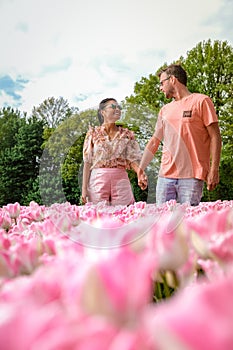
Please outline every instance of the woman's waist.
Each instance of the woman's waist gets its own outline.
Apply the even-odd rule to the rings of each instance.
[[[103,160],[99,160],[95,162],[93,162],[92,167],[92,169],[99,168],[112,168],[117,169],[115,168],[122,169],[130,169],[130,162],[125,159],[121,159],[117,158],[119,159]]]
[[[98,166],[94,166],[93,165],[92,170],[97,169],[126,169],[126,167],[122,165],[114,166],[100,166],[96,165]]]

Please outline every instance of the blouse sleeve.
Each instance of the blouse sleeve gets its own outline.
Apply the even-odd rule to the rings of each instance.
[[[93,151],[92,153],[93,148],[93,144],[92,140],[93,136],[93,128],[90,127],[90,128],[87,133],[84,140],[83,149],[83,161],[87,163],[92,163],[92,157]]]
[[[131,162],[129,163],[135,162],[138,164],[139,164],[141,159],[142,153],[139,146],[138,142],[136,141],[134,133],[131,131],[129,131],[129,140],[127,148],[127,159]]]

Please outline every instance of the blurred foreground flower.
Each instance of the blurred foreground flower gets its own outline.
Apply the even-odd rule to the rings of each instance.
[[[108,207],[103,204],[78,206],[69,203],[55,204],[49,207],[41,206],[32,201],[27,207],[16,204],[6,206],[0,210],[0,349],[9,350],[190,350],[228,350],[233,348],[233,307],[231,302],[233,290],[233,201],[202,203],[196,207],[180,205],[173,200],[159,207],[141,202],[130,206]]]

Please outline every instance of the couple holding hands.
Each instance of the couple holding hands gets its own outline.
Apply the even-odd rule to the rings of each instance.
[[[174,199],[181,204],[186,202],[192,205],[198,205],[201,200],[204,183],[206,181],[208,190],[213,190],[219,182],[219,169],[221,149],[221,139],[217,115],[212,101],[208,96],[198,93],[191,93],[187,88],[187,75],[184,69],[179,65],[172,64],[159,73],[160,89],[166,97],[174,99],[160,109],[154,133],[148,142],[142,155],[138,143],[133,132],[115,124],[121,118],[121,107],[115,98],[106,98],[100,102],[98,112],[100,126],[90,127],[86,135],[83,148],[83,158],[84,162],[82,190],[82,203],[84,204],[88,201],[94,204],[104,201],[109,205],[129,205],[134,203],[134,197],[128,176],[127,170],[132,169],[138,174],[138,184],[143,191],[148,185],[145,170],[153,158],[161,141],[163,145],[162,158],[156,189],[156,204],[160,205],[169,200]]]

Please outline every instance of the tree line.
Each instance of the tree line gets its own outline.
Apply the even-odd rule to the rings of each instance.
[[[93,109],[80,112],[77,108],[71,107],[63,97],[56,98],[50,97],[41,103],[40,107],[34,107],[30,116],[10,107],[4,107],[0,111],[0,206],[18,201],[22,205],[27,205],[32,201],[42,204],[50,205],[56,202],[69,202],[73,204],[80,204],[82,176],[82,148],[85,135],[90,125],[98,125],[97,111]],[[191,92],[199,92],[209,95],[213,100],[219,119],[223,145],[220,168],[220,183],[214,191],[210,192],[205,189],[202,201],[228,200],[233,198],[233,86],[233,48],[225,41],[215,41],[207,40],[199,43],[183,57],[169,63],[181,63],[188,75],[188,87]],[[163,104],[168,102],[159,88],[159,80],[156,72],[168,64],[164,63],[155,73],[141,79],[135,83],[133,94],[122,101],[123,109],[122,118],[119,123],[133,130],[142,150],[153,132],[158,113]],[[134,172],[128,171],[131,181],[136,201],[155,202],[155,189],[160,159],[160,151],[147,169],[149,184],[147,191],[141,191],[137,184],[137,179]]]

